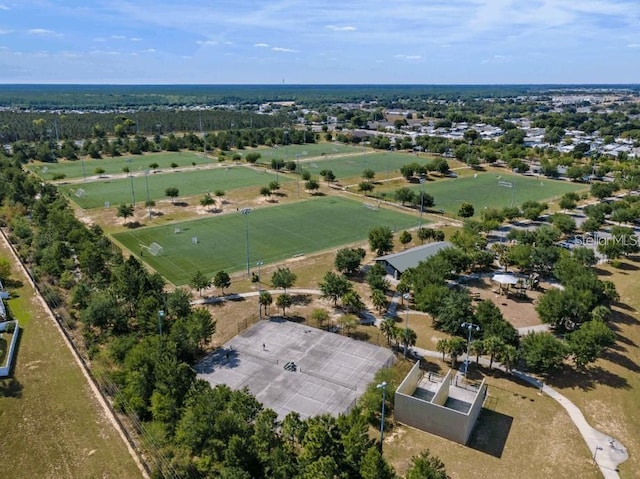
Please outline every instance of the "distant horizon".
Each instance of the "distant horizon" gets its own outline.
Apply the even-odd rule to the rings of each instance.
[[[472,87],[476,86],[499,87],[503,86],[508,87],[520,86],[525,87],[529,86],[542,87],[553,86],[566,87],[577,86],[592,87],[615,86],[640,86],[640,81],[633,83],[543,83],[424,83],[377,83],[373,82],[369,83],[312,83],[168,83],[125,83],[69,82],[4,82],[0,81],[0,86],[104,86],[108,87],[129,86],[214,86],[257,86],[274,87],[321,86],[325,87],[338,86],[416,86],[439,87],[437,86],[450,87]]]

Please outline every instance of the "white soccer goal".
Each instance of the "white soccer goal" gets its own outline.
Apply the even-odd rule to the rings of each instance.
[[[163,254],[163,247],[154,241],[148,248],[149,253],[154,256],[162,256]]]
[[[85,190],[80,188],[75,191],[75,196],[79,198],[85,196]]]

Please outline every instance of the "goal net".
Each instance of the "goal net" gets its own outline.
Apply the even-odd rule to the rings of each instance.
[[[163,255],[163,247],[154,241],[148,248],[149,253],[154,256],[159,256]]]
[[[75,191],[75,196],[79,198],[85,196],[85,190],[80,188]]]

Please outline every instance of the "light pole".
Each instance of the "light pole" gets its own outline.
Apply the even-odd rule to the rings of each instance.
[[[405,332],[404,341],[404,357],[405,359],[407,354],[408,334],[408,326],[409,310],[409,306],[408,302],[410,298],[410,294],[409,293],[405,293],[404,295],[403,293],[403,298],[406,302],[407,300],[406,307]]]
[[[260,272],[260,268],[262,264],[263,266],[263,261],[258,261],[256,264],[258,268],[258,299],[259,315],[259,319],[262,319],[261,314],[262,310],[261,299],[261,293]]]
[[[146,184],[147,202],[148,211],[149,217],[150,222],[152,218],[151,202],[150,199],[149,187],[148,182],[148,177],[149,169],[145,169],[145,182]]]
[[[158,323],[159,335],[162,336],[162,322],[165,315],[165,311],[163,310],[159,310],[158,313]]]
[[[258,261],[256,264],[256,265],[258,268],[258,282],[260,285],[261,280],[260,279],[260,267],[264,264],[263,261]]]
[[[251,276],[250,275],[250,260],[249,237],[249,228],[248,215],[253,211],[249,208],[244,208],[239,210],[241,214],[245,216],[246,220],[246,251],[247,273],[247,277]]]
[[[480,331],[480,326],[476,325],[471,322],[463,322],[461,327],[468,329],[468,338],[466,358],[465,362],[464,375],[465,379],[466,379],[469,362],[469,354],[471,338],[473,330]]]
[[[383,393],[381,409],[381,417],[380,438],[380,449],[382,452],[384,433],[384,425],[385,411],[386,393],[386,389],[387,383],[383,381],[382,383],[376,385],[376,389],[382,389]]]
[[[424,175],[421,175],[420,180],[421,187],[420,198],[420,209],[419,230],[422,226],[423,204],[424,194],[424,184],[426,180],[425,181]]]
[[[134,187],[133,180],[133,172],[131,171],[131,167],[132,159],[128,157],[125,161],[127,164],[127,175],[129,176],[130,180],[131,189],[132,201],[133,206],[135,207],[135,202],[136,204],[135,197]]]

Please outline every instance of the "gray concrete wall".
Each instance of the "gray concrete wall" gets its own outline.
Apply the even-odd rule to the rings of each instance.
[[[468,413],[468,419],[465,430],[465,443],[467,442],[472,432],[475,425],[477,419],[482,409],[483,404],[486,397],[487,386],[484,380],[483,381]]]
[[[434,398],[429,402],[411,396],[416,386],[407,387],[411,384],[416,384],[419,379],[415,378],[415,365],[405,380],[396,391],[394,414],[396,419],[400,422],[465,445],[472,431],[485,399],[487,386],[483,381],[467,414],[447,408],[436,402],[436,400],[445,402],[448,397],[449,386],[452,379],[452,371],[448,372]]]
[[[431,401],[432,404],[440,405],[440,406],[444,405],[449,395],[449,391],[451,380],[451,370],[449,370],[441,382],[439,387]]]
[[[420,369],[420,363],[417,361],[405,378],[398,387],[395,391],[408,395],[412,395],[421,379],[424,373]]]
[[[467,415],[444,407],[436,404],[432,404],[413,397],[396,392],[394,414],[396,419],[400,422],[440,436],[462,444],[466,443],[468,429],[466,425],[468,417]]]

